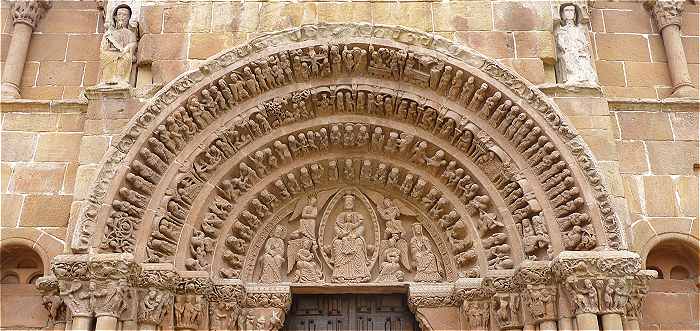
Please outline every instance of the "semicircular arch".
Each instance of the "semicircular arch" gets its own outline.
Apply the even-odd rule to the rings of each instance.
[[[481,239],[481,245],[500,232],[506,234],[509,249],[515,247],[515,262],[525,259],[547,260],[561,250],[589,250],[597,247],[622,248],[621,231],[591,153],[555,105],[534,87],[492,60],[442,38],[403,28],[354,24],[312,25],[264,36],[213,57],[197,70],[183,74],[160,91],[135,117],[104,158],[97,180],[78,220],[71,247],[75,253],[87,252],[90,247],[107,252],[135,251],[146,262],[167,262],[179,257],[181,267],[192,270],[211,270],[211,256],[223,254],[225,245],[217,226],[230,229],[239,216],[226,216],[211,224],[204,222],[221,204],[216,202],[234,178],[249,191],[249,201],[223,199],[242,212],[263,190],[278,196],[271,186],[278,180],[267,179],[272,155],[281,165],[287,149],[291,160],[274,171],[286,175],[311,164],[303,160],[314,159],[328,167],[332,153],[349,153],[357,163],[358,177],[365,159],[374,167],[391,162],[401,169],[402,181],[410,172],[444,190],[448,207],[433,216],[436,223],[453,209],[468,222],[475,239]],[[480,268],[513,268],[513,257],[495,248],[496,256],[511,263],[488,263],[489,256],[478,256]],[[453,189],[467,176],[476,187],[472,195]],[[244,171],[269,185],[247,184]],[[477,206],[481,195],[490,206],[468,212],[466,207]],[[375,133],[381,131],[379,151],[373,148]],[[324,138],[331,151],[319,149]],[[305,153],[308,148],[316,148],[316,157]]]

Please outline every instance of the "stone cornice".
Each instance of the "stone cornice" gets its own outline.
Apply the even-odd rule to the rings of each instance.
[[[671,98],[662,100],[654,99],[615,98],[608,98],[608,104],[611,111],[647,111],[686,112],[696,112],[700,111],[700,99],[675,99]]]
[[[25,113],[34,112],[47,112],[56,113],[79,112],[83,113],[87,111],[87,100],[83,99],[51,100],[12,99],[5,100],[0,101],[0,113],[19,112]]]

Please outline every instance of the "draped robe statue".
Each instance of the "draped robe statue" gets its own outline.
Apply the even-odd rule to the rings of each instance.
[[[135,55],[137,43],[137,38],[134,32],[130,30],[128,26],[131,15],[131,9],[127,6],[118,6],[114,12],[113,19],[113,23],[105,33],[101,42],[100,54],[101,68],[102,72],[100,82],[101,84],[116,85],[128,85],[130,81],[132,66],[136,59]]]
[[[365,239],[363,238],[364,232],[364,217],[358,212],[354,211],[354,201],[355,197],[347,194],[344,198],[344,211],[339,214],[336,219],[335,230],[335,238],[332,244],[331,254],[333,263],[333,268],[332,279],[336,282],[365,282],[369,280],[370,276],[370,271],[368,267],[368,263]]]
[[[556,31],[557,57],[557,77],[560,82],[568,84],[597,84],[597,74],[593,68],[591,60],[590,45],[587,35],[587,29],[580,22],[579,8],[573,4],[565,4],[560,8],[561,18],[561,24]]]

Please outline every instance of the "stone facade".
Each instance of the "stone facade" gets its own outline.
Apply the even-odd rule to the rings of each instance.
[[[113,1],[2,2],[2,218],[0,244],[3,254],[26,255],[19,248],[34,250],[44,276],[35,288],[3,262],[2,328],[37,328],[47,325],[69,329],[280,329],[296,291],[312,291],[321,285],[362,292],[371,286],[405,294],[420,326],[427,329],[587,329],[692,328],[698,321],[698,188],[698,27],[699,6],[691,1],[652,2],[573,1],[584,55],[570,54],[558,1],[345,2]],[[583,58],[595,72],[586,83],[566,81],[561,69]],[[25,319],[17,319],[12,303],[45,304]],[[125,44],[116,39],[136,35],[136,55],[115,60]],[[118,85],[101,79],[101,67],[117,70],[128,70]],[[116,32],[114,17],[121,6],[129,6],[129,17]]]

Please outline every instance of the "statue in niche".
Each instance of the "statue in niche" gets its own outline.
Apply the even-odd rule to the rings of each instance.
[[[265,251],[261,259],[261,273],[259,281],[261,283],[276,283],[281,281],[280,269],[284,260],[284,239],[286,236],[286,228],[282,225],[277,225],[274,230],[271,237],[267,241],[265,245]]]
[[[100,51],[101,71],[102,71],[100,83],[108,85],[129,85],[131,76],[132,65],[136,60],[135,54],[137,46],[137,37],[135,33],[129,29],[129,21],[131,18],[132,12],[130,7],[126,5],[121,5],[116,7],[113,13],[113,20],[104,35],[101,42]]]
[[[441,266],[438,262],[436,257],[432,250],[430,239],[423,234],[423,226],[419,223],[414,223],[412,227],[413,231],[413,238],[411,238],[410,244],[411,254],[415,260],[416,272],[414,281],[419,282],[438,282],[442,280],[442,270]]]
[[[335,238],[330,249],[331,260],[333,267],[332,278],[334,282],[364,282],[368,281],[370,277],[369,262],[367,258],[366,243],[364,237],[364,218],[359,212],[355,211],[354,201],[356,196],[348,194],[343,197],[344,201],[344,211],[337,216],[335,226]]]
[[[572,3],[567,3],[560,6],[560,13],[561,21],[556,30],[557,58],[557,81],[567,84],[597,84],[597,75],[592,65],[590,51],[590,43],[587,36],[587,29],[581,22],[581,16],[580,8],[576,5]]]
[[[318,215],[317,199],[311,196],[308,203],[302,209],[299,229],[291,233],[288,245],[288,273],[292,274],[291,281],[300,283],[319,282],[323,277],[320,267],[320,261],[315,253],[318,247],[316,242],[315,233],[316,219]]]
[[[403,226],[398,217],[401,215],[400,208],[395,205],[393,200],[389,198],[384,198],[380,206],[378,206],[378,212],[380,217],[385,223],[385,239],[380,244],[381,259],[380,272],[376,282],[396,282],[404,280],[404,273],[401,266],[410,271],[410,262],[408,254],[408,242],[403,238],[404,232]]]

